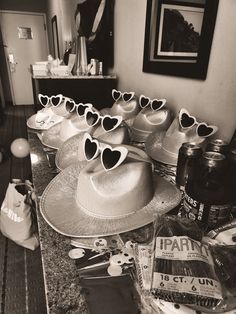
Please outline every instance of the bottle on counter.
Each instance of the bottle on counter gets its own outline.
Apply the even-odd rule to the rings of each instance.
[[[200,146],[198,144],[190,142],[185,142],[187,143],[183,143],[179,150],[177,163],[176,176],[176,184],[178,188],[182,191],[184,191],[186,183],[188,179],[188,177],[192,176],[199,163],[199,159],[202,154],[202,150]]]
[[[98,69],[98,75],[102,76],[103,74],[103,62],[99,62]]]
[[[192,177],[189,177],[185,187],[183,206],[183,210],[184,216],[196,221],[199,225],[201,229],[207,232],[212,229],[219,226],[224,223],[228,222],[231,216],[231,207],[229,203],[226,180],[226,171],[227,169],[226,158],[223,154],[215,152],[204,152],[200,159],[199,167]]]

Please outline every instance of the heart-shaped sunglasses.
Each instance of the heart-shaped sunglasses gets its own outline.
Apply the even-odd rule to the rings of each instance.
[[[135,93],[133,92],[127,92],[121,93],[123,92],[118,91],[115,89],[113,89],[112,92],[112,96],[115,101],[118,101],[119,99],[123,99],[124,102],[128,102],[132,100],[134,97]]]
[[[150,98],[143,95],[140,95],[139,100],[139,104],[142,109],[146,107],[150,104],[151,109],[154,111],[160,110],[166,103],[166,99],[153,99],[151,100]]]
[[[200,137],[208,137],[212,135],[217,132],[218,128],[217,126],[209,125],[208,125],[204,122],[200,122],[202,123],[198,123],[196,130],[196,134]]]
[[[38,94],[38,98],[40,103],[43,107],[48,107],[46,106],[51,105],[55,107],[56,107],[60,105],[64,97],[62,94],[55,95],[51,96],[50,97],[46,95]]]
[[[83,142],[84,154],[87,161],[93,160],[100,155],[102,165],[105,170],[108,171],[112,170],[116,168],[125,160],[127,156],[133,159],[150,163],[152,166],[152,163],[148,157],[145,152],[137,148],[130,146],[129,149],[124,146],[117,146],[113,148],[112,146],[103,143],[99,143],[98,140],[94,139],[88,132],[84,134]]]
[[[180,126],[184,129],[188,129],[192,127],[196,124],[197,124],[196,130],[196,134],[200,137],[208,137],[212,135],[217,132],[218,128],[217,127],[212,125],[208,125],[204,122],[197,122],[196,118],[195,117],[190,115],[186,109],[181,109],[180,112],[179,116],[179,120]]]
[[[86,104],[81,103],[77,104],[73,101],[72,102],[68,102],[68,108],[70,112],[73,112],[75,110],[78,116],[81,117],[85,116],[85,113],[86,109],[92,109],[93,105],[90,103],[84,103]]]
[[[85,110],[85,120],[88,125],[92,127],[93,126],[97,125],[100,120],[101,124],[101,125],[105,132],[109,132],[112,131],[122,124],[122,117],[117,115],[118,116],[114,116],[106,115],[102,116],[96,111],[91,110],[93,109],[88,108],[86,109]]]

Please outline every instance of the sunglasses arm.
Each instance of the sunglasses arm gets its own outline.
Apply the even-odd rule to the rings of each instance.
[[[127,157],[129,157],[135,160],[149,163],[152,165],[153,168],[154,165],[152,161],[145,152],[140,149],[133,146],[129,146],[123,145],[123,146],[127,147],[128,151],[128,153]]]

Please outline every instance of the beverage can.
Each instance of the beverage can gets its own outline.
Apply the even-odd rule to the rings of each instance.
[[[229,146],[228,142],[225,141],[221,139],[216,139],[211,141],[207,144],[206,148],[206,152],[209,151],[216,152],[224,154],[227,154],[229,150]]]
[[[185,192],[183,204],[184,212],[185,216],[190,219],[195,220],[204,231],[208,231],[228,221],[231,214],[231,207],[228,200],[227,191],[227,186],[225,181],[226,169],[226,158],[223,154],[215,152],[206,152],[202,154],[198,169],[195,173],[195,177],[188,180],[185,188]]]
[[[177,187],[181,190],[183,191],[189,176],[193,175],[195,169],[198,163],[199,159],[199,158],[202,154],[202,150],[200,146],[195,143],[189,142],[185,142],[187,143],[183,143],[179,150],[177,163],[176,176],[176,183]]]

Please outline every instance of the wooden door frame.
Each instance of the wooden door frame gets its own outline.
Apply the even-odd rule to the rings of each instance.
[[[2,10],[0,10],[0,15],[5,13],[10,14],[17,14],[34,15],[38,15],[43,17],[45,27],[46,41],[46,47],[49,55],[49,48],[48,31],[46,15],[45,13],[39,12],[20,11]],[[16,105],[15,100],[11,73],[8,60],[8,55],[7,46],[4,46],[4,49],[5,61],[7,65],[8,76],[9,80],[9,84],[11,95],[13,105]],[[3,42],[7,42],[6,41],[5,35],[2,30],[2,34]]]

